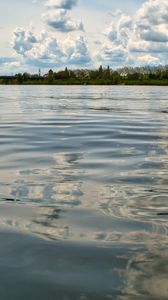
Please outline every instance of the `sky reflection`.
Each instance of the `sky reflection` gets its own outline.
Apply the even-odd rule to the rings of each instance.
[[[61,265],[54,253],[49,263],[48,253],[30,249],[30,257],[34,257],[35,265],[30,267],[39,272],[37,261],[39,260],[42,272],[40,276],[45,277],[45,268],[48,268],[48,275],[57,290],[60,282],[64,288],[66,280],[72,284],[67,294],[60,290],[59,299],[77,299],[102,300],[106,299],[127,300],[138,299],[155,300],[166,299],[167,287],[167,256],[166,251],[168,244],[168,208],[167,204],[168,194],[168,167],[168,115],[162,111],[167,108],[167,89],[162,89],[155,87],[121,87],[101,87],[101,95],[98,87],[72,87],[73,93],[69,94],[69,87],[43,87],[37,91],[34,87],[13,87],[14,91],[5,90],[3,99],[0,104],[0,140],[1,144],[0,151],[0,230],[6,229],[34,235],[39,243],[52,243],[54,249],[62,259],[63,269],[59,272]],[[59,252],[60,243],[68,243],[68,247],[74,243],[80,248],[71,248],[72,257],[65,247]],[[76,280],[81,288],[74,295],[76,284]],[[50,266],[43,265],[42,255]],[[52,259],[54,263],[52,273],[50,268]],[[101,293],[95,291],[98,286]],[[85,253],[84,244],[87,248]]]

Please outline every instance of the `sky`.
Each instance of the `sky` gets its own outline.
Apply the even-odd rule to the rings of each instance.
[[[97,68],[100,64],[104,66],[109,66],[114,69],[126,66],[139,66],[167,64],[168,52],[168,0],[50,0],[9,0],[0,2],[0,9],[1,13],[0,24],[0,74],[12,74],[20,72],[33,72],[37,73],[39,68],[44,73],[51,68],[56,71],[67,67],[72,69],[87,68]]]

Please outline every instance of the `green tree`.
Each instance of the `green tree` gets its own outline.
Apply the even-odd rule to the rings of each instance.
[[[111,75],[111,71],[109,65],[106,70],[104,72],[104,78],[109,79],[110,79]]]
[[[102,78],[103,76],[103,68],[101,64],[98,71],[99,75],[99,78]]]
[[[50,69],[47,75],[48,83],[50,83],[50,85],[53,81],[54,77],[54,73],[52,69]]]
[[[19,73],[15,75],[15,77],[17,81],[18,84],[22,84],[23,82],[23,75],[20,73]]]

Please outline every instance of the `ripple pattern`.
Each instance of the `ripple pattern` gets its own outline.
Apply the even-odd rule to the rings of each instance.
[[[6,208],[6,216],[4,212],[2,223],[35,232],[50,238],[55,238],[92,241],[131,240],[131,236],[138,241],[140,233],[145,241],[144,227],[149,236],[159,234],[167,238],[168,198],[168,108],[167,87],[114,87],[58,87],[47,86],[39,88],[35,87],[18,86],[10,88],[1,87],[0,96],[0,193],[1,205]],[[15,210],[13,217],[8,210],[9,203],[23,209],[23,217],[18,217]],[[32,217],[26,218],[27,211],[32,211]]]

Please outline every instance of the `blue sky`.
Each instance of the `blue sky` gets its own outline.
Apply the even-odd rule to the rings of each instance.
[[[113,68],[129,65],[133,66],[138,65],[155,65],[167,63],[168,41],[168,0],[106,0],[9,0],[7,1],[1,1],[0,6],[1,15],[0,24],[0,34],[1,38],[0,49],[0,73],[8,74],[27,71],[36,72],[39,67],[45,72],[48,68],[59,69],[63,68],[67,66],[74,69],[81,68],[94,68],[101,64],[105,65],[109,65]]]

